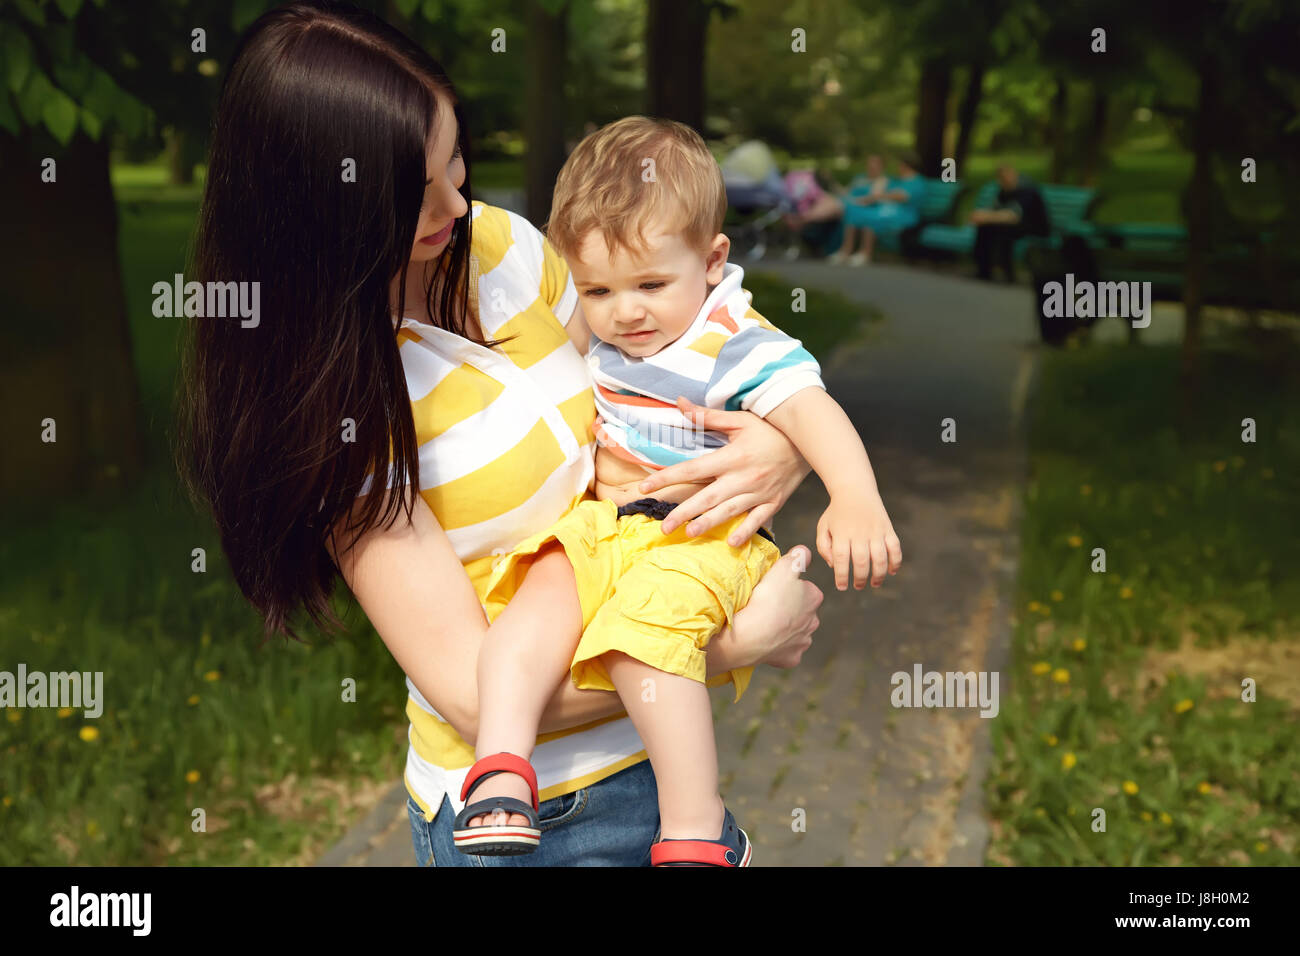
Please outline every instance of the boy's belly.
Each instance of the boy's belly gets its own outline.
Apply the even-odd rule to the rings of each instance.
[[[664,501],[681,502],[706,486],[709,482],[692,482],[672,484],[649,494],[640,492],[636,486],[650,473],[647,469],[618,457],[605,448],[598,445],[595,458],[596,481],[595,492],[598,497],[621,505],[648,497],[653,497]]]

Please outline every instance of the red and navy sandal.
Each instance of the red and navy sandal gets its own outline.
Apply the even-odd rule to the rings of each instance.
[[[738,827],[730,810],[725,810],[722,831],[719,840],[679,839],[663,839],[657,834],[651,849],[651,866],[694,866],[749,867],[752,856],[752,846],[746,833]]]
[[[501,773],[513,773],[523,778],[531,787],[532,805],[511,797],[486,798],[465,806],[455,819],[453,837],[456,848],[467,855],[519,855],[534,852],[540,840],[538,787],[535,772],[529,761],[514,754],[502,752],[479,759],[471,768],[462,787],[460,799],[465,800],[480,782]],[[499,810],[524,815],[528,820],[528,826],[497,824],[469,827],[469,821],[479,815],[490,815]]]

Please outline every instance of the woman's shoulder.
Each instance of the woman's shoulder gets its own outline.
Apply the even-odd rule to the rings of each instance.
[[[494,206],[475,200],[471,210],[471,250],[478,260],[482,272],[490,271],[514,250],[514,255],[508,258],[519,267],[527,268],[530,273],[538,272],[544,259],[543,236],[527,218],[506,208]]]

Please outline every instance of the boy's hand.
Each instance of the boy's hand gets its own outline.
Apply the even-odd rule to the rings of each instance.
[[[887,574],[896,574],[902,562],[901,545],[878,494],[835,498],[819,520],[817,528],[817,550],[834,572],[836,588],[842,591],[847,589],[851,570],[855,589],[862,589],[870,576],[872,587],[879,587]]]

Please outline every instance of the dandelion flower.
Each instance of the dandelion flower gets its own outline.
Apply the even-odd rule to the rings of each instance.
[[[1216,473],[1221,473],[1225,470],[1226,466],[1226,462],[1221,460],[1213,462],[1213,468]]]
[[[16,724],[22,720],[22,711],[10,709],[6,715],[8,722]]]
[[[1171,825],[1173,821],[1172,817],[1169,813],[1165,812],[1161,812],[1160,817],[1160,822],[1165,825]]]
[[[1062,755],[1061,762],[1062,768],[1067,771],[1071,770],[1077,763],[1077,756],[1072,752],[1067,752]]]
[[[1037,661],[1032,668],[1032,672],[1036,675],[1043,675],[1049,673],[1052,669],[1050,664],[1045,661]]]
[[[220,672],[216,670],[211,670],[204,674],[204,680],[210,682],[214,682],[219,680],[221,676]]]
[[[188,705],[192,706],[196,706],[200,701],[200,695],[196,694],[192,694],[187,700]]]
[[[1142,820],[1149,822],[1153,819],[1153,815],[1148,811],[1142,811],[1140,815]]]
[[[1092,492],[1092,488],[1090,484],[1085,484],[1080,487],[1080,491],[1081,495],[1085,496],[1089,496]]]
[[[1027,610],[1032,613],[1037,612],[1041,609],[1042,605],[1038,601],[1034,600],[1029,602],[1027,606]]]
[[[3,805],[3,806],[7,808],[13,805],[13,798],[7,795],[0,801]]]
[[[99,733],[98,729],[92,726],[82,726],[79,731],[79,735],[80,739],[86,742],[92,742],[98,739]]]
[[[1053,734],[1046,734],[1043,738],[1048,745],[1055,747],[1058,743],[1058,738]]]
[[[1076,638],[1072,643],[1072,649],[1077,652],[1081,652],[1086,648],[1087,644],[1086,640],[1083,638]]]
[[[1060,602],[1064,600],[1064,595],[1062,591],[1058,590],[1053,590],[1050,596],[1052,601],[1056,602]]]
[[[190,784],[194,784],[198,782],[201,776],[199,771],[195,770],[191,770],[186,773],[185,778],[186,782]]]
[[[1070,547],[1077,548],[1081,546],[1083,542],[1081,537],[1077,535],[1071,535],[1067,540]]]
[[[1121,588],[1119,594],[1120,598],[1126,600],[1132,598],[1134,593],[1130,587],[1125,586]]]
[[[1193,708],[1194,704],[1193,699],[1183,699],[1178,701],[1174,708],[1175,712],[1179,714],[1185,713]]]
[[[1211,793],[1212,788],[1211,783],[1204,781],[1199,783],[1197,788],[1199,793],[1203,795]]]
[[[1269,847],[1267,843],[1263,841],[1259,841],[1255,843],[1254,848],[1256,852],[1261,853],[1265,852]]]
[[[1052,680],[1057,683],[1062,684],[1068,683],[1070,679],[1070,675],[1068,670],[1063,668],[1058,668],[1052,672]]]
[[[60,707],[56,713],[58,718],[63,719],[71,716],[73,712],[73,708],[69,707]]]
[[[1133,780],[1127,780],[1122,783],[1122,788],[1125,793],[1129,795],[1136,795],[1139,791],[1138,785]]]

